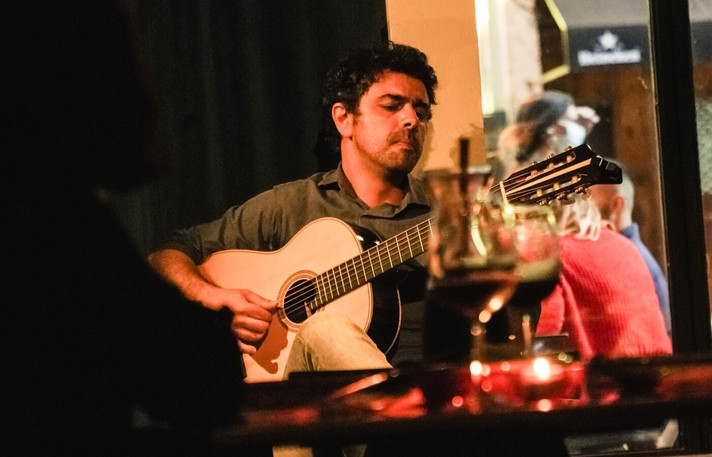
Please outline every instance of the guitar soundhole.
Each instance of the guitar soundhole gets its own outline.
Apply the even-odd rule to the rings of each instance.
[[[312,314],[308,309],[309,304],[314,300],[316,293],[316,289],[312,280],[298,280],[288,288],[284,301],[284,312],[286,316],[291,322],[298,323],[302,323]]]

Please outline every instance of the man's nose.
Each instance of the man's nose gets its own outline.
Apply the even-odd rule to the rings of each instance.
[[[418,126],[419,122],[419,118],[415,109],[412,104],[405,104],[401,111],[401,119],[400,119],[402,127],[412,129]]]

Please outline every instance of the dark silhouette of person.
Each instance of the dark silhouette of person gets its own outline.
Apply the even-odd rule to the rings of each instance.
[[[233,419],[239,406],[242,378],[240,355],[230,327],[232,316],[228,310],[213,311],[194,304],[152,272],[106,202],[115,192],[128,191],[157,176],[158,168],[150,149],[155,115],[154,105],[141,77],[127,10],[118,2],[103,0],[12,4],[5,9],[7,39],[2,43],[10,52],[3,66],[4,144],[7,152],[2,169],[3,232],[6,242],[1,328],[3,373],[3,413],[12,425],[0,446],[2,455],[176,455],[204,450],[199,430]]]

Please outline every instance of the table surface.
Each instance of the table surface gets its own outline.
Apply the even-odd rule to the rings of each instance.
[[[466,433],[489,433],[522,427],[530,431],[585,432],[651,425],[672,417],[712,417],[712,357],[698,356],[629,359],[610,361],[595,360],[587,363],[550,361],[549,370],[543,378],[531,377],[533,360],[496,362],[479,366],[475,373],[465,366],[424,366],[390,371],[306,374],[287,381],[246,385],[244,406],[236,422],[211,431],[213,444],[223,447],[239,447],[244,445],[337,442],[370,442],[382,439],[396,440],[436,434],[450,436]]]

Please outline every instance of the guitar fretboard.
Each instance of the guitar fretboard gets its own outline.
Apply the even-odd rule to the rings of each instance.
[[[313,281],[316,288],[316,295],[314,301],[308,305],[312,312],[341,296],[365,284],[376,277],[413,258],[427,251],[431,233],[431,219],[428,219],[395,236],[372,247],[361,254],[317,276]]]
[[[575,148],[571,148],[542,162],[523,169],[513,174],[499,184],[489,189],[490,194],[499,195],[505,202],[526,204],[547,203],[571,193],[579,193],[592,184],[599,183],[617,184],[621,182],[621,173],[620,168],[596,155],[585,143]],[[426,251],[431,235],[431,219],[428,219],[411,228],[365,251],[361,254],[319,275],[311,281],[315,292],[313,301],[307,305],[312,312],[345,294],[363,285],[374,278]]]

